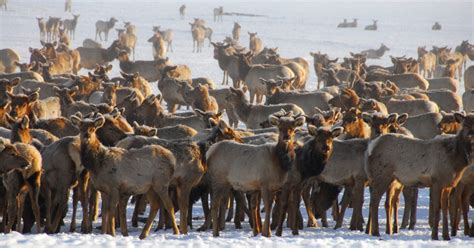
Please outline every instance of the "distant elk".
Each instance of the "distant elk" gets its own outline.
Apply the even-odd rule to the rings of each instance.
[[[383,56],[385,52],[390,50],[387,46],[382,43],[379,49],[370,49],[362,51],[361,54],[365,55],[367,59],[379,59]]]
[[[357,27],[357,23],[358,19],[354,17],[353,22],[347,22],[347,19],[343,19],[343,22],[338,24],[337,28],[355,28]]]
[[[202,51],[202,49],[205,37],[205,30],[203,27],[199,26],[196,24],[190,23],[191,27],[192,36],[193,40],[193,52],[198,52],[198,53]]]
[[[126,30],[124,29],[116,29],[118,33],[118,38],[121,44],[123,45],[130,50],[133,55],[133,60],[135,60],[135,49],[137,40],[137,36],[135,34],[126,32]]]
[[[377,26],[377,20],[373,20],[373,24],[371,25],[367,25],[365,28],[365,30],[376,31],[378,27]]]
[[[214,21],[216,22],[220,21],[222,22],[223,20],[222,16],[223,16],[224,11],[222,6],[218,7],[220,8],[214,8],[213,12],[214,14]]]
[[[78,19],[80,15],[73,15],[73,19],[65,19],[63,22],[63,26],[66,32],[70,34],[68,35],[73,39],[75,39],[75,31],[77,24]]]
[[[185,18],[186,6],[185,4],[184,4],[180,6],[179,10],[180,14],[180,18],[183,19]]]
[[[442,28],[441,24],[438,23],[438,22],[434,22],[436,23],[432,26],[432,30],[438,31],[436,30],[441,30]]]
[[[234,21],[234,26],[232,32],[232,39],[235,41],[239,42],[240,38],[241,26],[239,23],[235,22]]]
[[[42,17],[40,18],[37,17],[36,19],[37,19],[39,29],[40,33],[40,40],[45,40],[46,32],[46,23]]]
[[[7,9],[7,5],[8,1],[6,0],[0,0],[0,7],[3,7],[6,12]]]
[[[59,32],[59,27],[61,24],[61,18],[53,17],[50,16],[45,25],[46,29],[46,35],[47,41],[53,41],[57,40]]]
[[[72,0],[66,0],[65,3],[65,12],[71,12],[72,10],[71,11],[72,7]]]
[[[166,42],[166,51],[169,52],[173,52],[173,46],[174,32],[172,29],[160,30],[161,28],[161,26],[154,26],[153,29],[153,31],[163,38],[164,42]]]
[[[113,17],[111,17],[109,21],[104,21],[100,20],[96,22],[95,27],[96,25],[96,33],[95,40],[97,40],[97,36],[99,36],[99,37],[102,42],[102,38],[101,33],[104,33],[105,35],[105,41],[109,40],[108,39],[108,35],[109,31],[113,28],[116,22],[118,22],[118,20]]]

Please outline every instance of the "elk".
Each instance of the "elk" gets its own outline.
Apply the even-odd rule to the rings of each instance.
[[[222,16],[223,18],[224,11],[222,6],[213,9],[214,17],[214,19],[215,23],[216,21],[219,22],[219,21],[222,22],[223,20]]]
[[[105,37],[105,41],[109,40],[108,39],[108,35],[109,31],[113,28],[116,22],[118,22],[118,20],[113,17],[112,17],[108,20],[110,21],[104,21],[100,20],[95,23],[96,29],[95,40],[97,40],[97,36],[99,36],[99,37],[102,42],[102,35],[100,34],[104,33]]]
[[[305,118],[302,116],[293,117],[291,113],[289,117],[277,117],[273,115],[269,116],[270,123],[279,128],[279,138],[277,144],[253,145],[242,144],[231,141],[224,141],[217,143],[210,147],[206,154],[206,159],[208,166],[208,175],[212,183],[211,186],[213,194],[211,213],[213,224],[213,236],[219,236],[219,215],[219,209],[223,198],[227,196],[231,188],[242,191],[259,191],[263,199],[265,208],[265,221],[262,230],[262,235],[267,237],[271,236],[270,229],[270,217],[272,204],[274,193],[282,187],[288,176],[290,170],[295,159],[294,142],[294,129],[303,125]],[[257,217],[257,201],[252,201],[250,209],[253,226],[253,234],[257,236],[260,232]],[[232,153],[237,159],[230,161],[222,155]],[[253,156],[249,158],[249,150]]]
[[[137,149],[127,150],[119,148],[109,148],[104,146],[97,138],[96,130],[104,125],[105,120],[102,115],[98,115],[95,119],[81,119],[76,116],[71,116],[71,121],[80,128],[81,154],[81,160],[86,169],[91,173],[91,178],[96,188],[102,192],[103,204],[106,204],[104,208],[105,212],[102,215],[102,233],[107,233],[115,236],[115,217],[118,204],[121,229],[124,236],[128,235],[127,231],[124,205],[128,199],[129,195],[140,194],[147,194],[151,207],[151,211],[146,224],[139,238],[144,239],[148,235],[151,225],[161,203],[170,216],[174,234],[179,234],[175,219],[173,205],[168,195],[168,190],[172,176],[176,167],[176,159],[170,151],[158,145],[152,145]],[[140,171],[139,174],[128,172],[132,163],[135,171]],[[113,169],[117,172],[111,175],[105,171]],[[135,162],[140,159],[140,163]]]
[[[184,4],[180,6],[179,10],[180,14],[180,18],[183,19],[184,19],[186,10],[186,5]]]
[[[377,24],[377,20],[373,20],[373,24],[371,25],[367,25],[365,28],[365,30],[376,31],[378,28]]]
[[[304,114],[304,112],[301,108],[294,104],[286,104],[264,105],[253,105],[246,99],[243,91],[239,89],[230,88],[232,93],[226,99],[233,105],[235,112],[240,120],[245,123],[246,127],[249,129],[255,129],[259,128],[261,123],[268,119],[268,116],[276,112],[281,109],[283,109],[288,112],[291,111],[296,114]]]
[[[411,138],[394,134],[388,134],[380,137],[373,141],[367,152],[366,170],[368,175],[371,190],[370,207],[370,220],[367,231],[374,236],[379,236],[378,219],[378,205],[383,194],[396,179],[399,184],[406,186],[427,187],[431,188],[430,198],[432,203],[432,220],[433,226],[431,236],[434,240],[438,240],[438,229],[440,213],[440,205],[443,211],[443,239],[449,240],[447,208],[450,189],[456,186],[461,177],[464,170],[471,161],[471,134],[473,130],[474,118],[473,114],[464,115],[460,113],[454,113],[455,118],[462,124],[461,130],[454,136],[439,137],[426,141]],[[391,213],[387,212],[387,233],[392,234]]]
[[[193,23],[189,23],[191,26],[191,30],[193,41],[193,53],[195,52],[199,53],[202,52],[202,49],[204,42],[206,31],[203,27],[199,26],[198,25]]]
[[[116,29],[118,32],[118,38],[121,44],[129,50],[130,50],[133,55],[133,60],[135,60],[135,49],[137,40],[137,36],[133,33],[126,32],[125,29]]]
[[[254,54],[258,54],[263,50],[263,46],[262,41],[261,39],[257,37],[257,32],[254,33],[248,32],[249,36],[249,50],[253,52]]]
[[[241,26],[238,22],[234,22],[234,24],[232,32],[232,39],[235,41],[239,42],[240,38]]]
[[[168,52],[173,52],[173,46],[174,32],[172,29],[160,30],[161,27],[159,26],[155,26],[154,25],[153,30],[155,33],[155,35],[158,35],[162,37],[164,42],[166,42],[167,45],[166,50]]]
[[[66,19],[63,21],[63,25],[66,32],[69,32],[69,34],[71,37],[71,38],[75,39],[75,32],[78,20],[78,19],[80,15],[73,15],[73,19]]]
[[[384,55],[386,51],[390,51],[390,50],[387,46],[382,43],[380,47],[381,48],[375,49],[371,49],[362,51],[361,53],[367,57],[367,59],[379,59]]]
[[[27,191],[31,201],[36,223],[36,231],[40,233],[40,212],[38,199],[40,191],[42,168],[42,158],[40,153],[35,147],[31,145],[33,139],[30,135],[29,128],[29,118],[25,116],[12,124],[12,132],[10,140],[13,145],[17,150],[28,162],[29,166],[23,169],[10,171],[3,178],[3,182],[6,188],[7,193],[8,217],[8,221],[5,226],[4,232],[9,233],[16,220],[16,231],[21,232],[21,221],[26,194]]]
[[[39,19],[37,16],[36,20],[37,19],[40,35],[40,40],[45,40],[46,32],[46,21],[45,23],[44,18],[40,17]]]

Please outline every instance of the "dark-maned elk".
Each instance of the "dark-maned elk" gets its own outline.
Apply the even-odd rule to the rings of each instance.
[[[438,22],[434,22],[436,23],[432,26],[432,30],[439,31],[437,30],[441,30],[442,27],[441,24],[438,23]]]

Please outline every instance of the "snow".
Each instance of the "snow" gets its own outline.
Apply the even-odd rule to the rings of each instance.
[[[163,29],[170,28],[175,31],[174,52],[167,54],[174,63],[190,65],[194,77],[210,77],[220,86],[222,73],[213,57],[213,52],[206,42],[202,54],[193,54],[189,23],[195,17],[203,18],[214,31],[213,40],[220,41],[231,34],[233,22],[237,21],[242,25],[241,44],[248,46],[247,31],[257,32],[267,47],[279,47],[280,54],[285,57],[302,56],[313,64],[309,51],[319,51],[330,54],[330,58],[348,56],[350,51],[355,52],[371,48],[378,48],[383,41],[391,50],[381,60],[369,60],[369,64],[391,65],[388,55],[417,57],[416,48],[424,44],[429,48],[433,45],[454,47],[464,40],[473,41],[473,6],[471,1],[425,1],[421,2],[403,1],[352,1],[298,1],[186,1],[87,1],[73,1],[73,13],[80,15],[73,47],[80,46],[85,38],[95,38],[95,21],[108,19],[113,16],[119,20],[117,27],[123,26],[123,21],[130,21],[137,26],[138,38],[136,59],[152,60],[151,44],[145,41],[152,35],[152,26],[161,25]],[[352,209],[347,210],[343,228],[338,230],[330,228],[306,228],[297,236],[292,236],[290,230],[285,227],[283,237],[252,237],[252,230],[246,222],[241,230],[235,230],[232,223],[227,223],[226,230],[221,232],[221,237],[213,238],[211,232],[197,232],[193,230],[187,235],[172,235],[170,230],[154,232],[145,240],[138,239],[143,224],[138,228],[132,228],[130,222],[133,206],[129,205],[128,214],[130,237],[122,237],[118,228],[116,237],[98,234],[99,230],[94,230],[94,234],[84,235],[77,233],[68,233],[71,211],[70,207],[61,233],[56,235],[36,234],[23,235],[18,233],[0,234],[0,247],[20,247],[125,246],[136,246],[149,247],[159,245],[189,247],[206,246],[259,247],[269,246],[296,247],[304,246],[319,247],[333,246],[344,247],[373,247],[377,246],[392,247],[408,246],[413,247],[443,246],[474,247],[474,241],[460,233],[450,241],[430,241],[430,229],[427,223],[428,209],[428,190],[422,189],[419,196],[418,221],[415,231],[402,230],[399,234],[391,236],[384,234],[379,238],[372,237],[360,232],[352,232],[347,229]],[[39,47],[39,33],[35,17],[59,16],[63,18],[72,18],[71,14],[64,12],[64,0],[10,0],[7,12],[0,10],[0,48],[12,48],[18,51],[23,61],[27,61],[29,57],[28,47]],[[212,22],[212,9],[220,5],[224,6],[224,11],[266,15],[268,17],[246,17],[224,16],[224,23]],[[344,18],[359,18],[359,27],[355,29],[337,29],[336,25]],[[193,217],[202,217],[193,221],[194,230],[203,223],[201,204],[196,203],[193,210]],[[379,20],[379,30],[375,32],[364,31],[362,27],[372,23],[373,18]],[[183,2],[188,6],[186,20],[180,20],[178,9]],[[380,215],[381,233],[385,230],[385,212],[381,204]],[[443,30],[436,32],[431,31],[431,25],[437,20],[443,25]],[[106,48],[116,36],[115,30],[111,30],[108,42],[102,44]],[[310,89],[315,88],[315,76],[311,65]],[[363,216],[367,217],[368,190],[366,190]],[[117,76],[119,69],[115,60],[112,74]],[[79,207],[77,219],[79,224],[82,217]],[[400,222],[403,209],[403,202],[399,211]],[[301,208],[305,221],[306,217],[305,209]],[[330,220],[329,226],[334,226],[334,221]],[[94,226],[100,226],[100,220]]]

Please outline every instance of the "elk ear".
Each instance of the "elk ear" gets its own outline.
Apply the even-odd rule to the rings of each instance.
[[[393,113],[389,115],[387,119],[387,122],[390,124],[396,123],[398,120],[398,114],[394,113]]]
[[[72,87],[69,91],[69,93],[71,97],[75,96],[79,90],[79,87],[77,86]]]
[[[457,112],[456,112],[453,114],[456,121],[456,122],[461,123],[466,119],[466,116],[461,113]]]
[[[98,114],[98,116],[94,121],[94,127],[97,129],[103,126],[105,122],[105,119],[103,115],[102,114]]]
[[[41,40],[40,41],[41,45],[44,46],[45,46],[45,42]]]
[[[205,114],[206,113],[201,110],[197,108],[194,110],[197,115],[201,117],[205,115]]]
[[[2,138],[0,138],[0,152],[1,152],[5,149],[6,145],[4,139]]]
[[[398,117],[396,121],[397,121],[398,125],[400,125],[400,126],[406,123],[406,122],[408,118],[408,114],[406,113],[404,113],[399,116]]]
[[[70,118],[71,121],[73,125],[77,126],[78,127],[79,127],[81,123],[81,119],[80,117],[75,115],[71,115]]]
[[[320,108],[316,107],[314,107],[315,113],[316,114],[323,114],[322,110]]]
[[[362,117],[363,121],[369,124],[373,123],[372,122],[372,115],[369,114],[364,112],[363,114],[362,112]]]
[[[59,87],[55,86],[53,86],[53,89],[55,93],[59,96],[60,92],[61,94],[61,89]]]
[[[316,136],[317,134],[317,130],[316,126],[309,124],[307,126],[308,131],[311,136]]]
[[[343,133],[344,129],[343,127],[336,127],[331,129],[331,134],[333,138],[335,138],[339,136]]]
[[[272,126],[278,126],[280,122],[278,117],[274,116],[275,115],[270,115],[268,118],[269,121]]]
[[[296,128],[297,127],[304,125],[305,121],[305,117],[304,116],[300,116],[298,117],[294,120],[294,124]]]
[[[21,129],[25,129],[24,130],[29,128],[29,123],[30,121],[28,116],[24,116],[21,121],[20,126],[21,124]]]
[[[28,96],[28,99],[29,103],[32,103],[38,100],[39,98],[39,94],[37,91]]]
[[[14,87],[20,84],[21,80],[21,78],[19,77],[15,77],[15,78],[11,80],[11,83],[13,87]]]
[[[139,124],[135,121],[133,121],[132,125],[134,128],[138,128],[139,126]]]
[[[158,102],[161,102],[162,99],[162,95],[161,94],[157,94],[156,97],[155,97]]]
[[[211,118],[207,121],[209,122],[209,126],[212,128],[218,126],[218,124],[216,120],[212,118]]]
[[[153,128],[149,130],[148,135],[148,136],[153,137],[153,136],[157,136],[157,128]]]
[[[218,113],[214,116],[220,119],[220,117],[221,119],[224,113],[224,111],[222,111]]]

